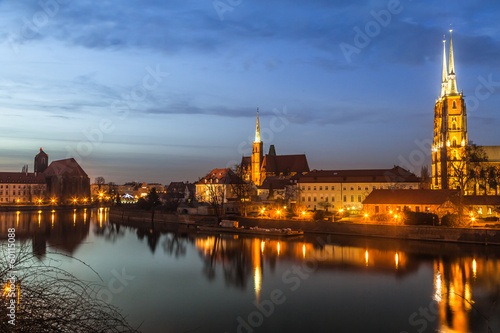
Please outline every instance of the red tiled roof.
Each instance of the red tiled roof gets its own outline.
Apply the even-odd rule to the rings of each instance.
[[[273,173],[278,175],[281,174],[300,173],[309,172],[309,168],[306,156],[304,154],[296,155],[268,155],[270,154],[264,156],[264,157],[261,169],[264,172],[268,172]]]
[[[210,183],[215,184],[236,184],[240,181],[236,174],[229,168],[223,169],[214,169],[208,174],[197,182],[196,184],[206,184]]]
[[[489,196],[491,195],[485,196],[477,196],[479,195],[474,196],[470,195],[472,196],[464,196],[464,204],[467,205],[491,205],[500,206],[500,196]]]
[[[378,204],[383,205],[398,204],[402,205],[409,204],[418,205],[416,204],[429,205],[440,205],[449,200],[451,201],[455,201],[458,195],[458,191],[454,190],[439,190],[421,189],[409,190],[393,189],[395,190],[387,189],[381,190],[377,189],[371,192],[363,202],[364,205],[369,204]]]
[[[290,178],[270,177],[266,177],[266,178],[262,184],[263,185],[256,187],[259,189],[270,189],[271,184],[273,189],[284,189],[286,185],[294,185],[293,181],[290,180]]]
[[[45,178],[42,173],[32,173],[12,172],[0,172],[0,183],[26,184],[45,184]]]
[[[251,157],[248,156],[248,157],[243,156],[242,158],[241,165],[243,167],[249,167],[251,164]]]
[[[343,170],[314,170],[301,177],[298,182],[301,183],[326,183],[353,182],[351,183],[360,182],[413,182],[417,183],[420,182],[420,178],[407,170],[396,165],[393,169],[365,169]]]
[[[44,176],[78,176],[89,177],[73,157],[68,159],[65,159],[52,162],[44,172]]]

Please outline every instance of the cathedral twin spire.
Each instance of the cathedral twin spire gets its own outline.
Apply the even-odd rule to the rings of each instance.
[[[257,114],[256,131],[254,143],[260,143],[261,141],[260,133],[259,118],[259,110],[257,107]]]
[[[458,91],[457,86],[455,74],[454,63],[453,47],[452,42],[452,30],[450,30],[450,39],[449,62],[449,72],[448,70],[446,60],[446,51],[445,40],[443,40],[443,65],[442,82],[441,97],[448,95],[458,95]]]

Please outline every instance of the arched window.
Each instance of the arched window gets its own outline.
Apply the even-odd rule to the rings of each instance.
[[[456,106],[456,101],[453,101],[453,105],[452,108],[454,109],[458,108]]]
[[[455,148],[457,146],[457,142],[456,138],[453,138],[452,143],[452,144]]]
[[[456,130],[457,128],[456,122],[453,122],[452,125],[452,130]]]

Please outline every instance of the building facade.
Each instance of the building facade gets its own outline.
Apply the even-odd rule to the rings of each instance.
[[[34,173],[22,172],[0,172],[0,204],[41,204],[45,203],[56,204],[87,204],[86,200],[90,200],[90,180],[85,172],[73,158],[53,162],[49,165],[48,156],[40,147],[40,152],[34,157]]]
[[[441,92],[439,99],[436,102],[434,110],[434,129],[432,153],[432,189],[449,189],[457,187],[457,169],[465,169],[463,160],[465,148],[468,142],[467,131],[467,122],[466,107],[462,92],[458,92],[455,70],[454,61],[452,38],[450,29],[449,70],[447,65],[445,40],[443,43],[443,62]]]
[[[214,169],[204,177],[195,183],[196,191],[196,199],[200,202],[210,202],[227,203],[229,199],[235,199],[236,197],[232,185],[238,184],[239,179],[233,171],[229,167],[224,169]]]
[[[310,210],[331,208],[337,210],[341,209],[362,210],[365,198],[375,189],[407,189],[405,190],[418,189],[420,186],[420,178],[407,170],[395,165],[393,169],[371,169],[349,170],[314,170],[299,178],[297,185],[297,196],[299,205]]]
[[[44,198],[46,190],[45,178],[43,174],[29,173],[5,172],[0,172],[0,204],[18,204],[35,203]]]

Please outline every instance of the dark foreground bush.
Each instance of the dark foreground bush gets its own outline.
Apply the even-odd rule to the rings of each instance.
[[[443,216],[441,220],[441,225],[443,226],[450,227],[454,227],[459,226],[459,218],[457,214],[447,214]]]
[[[135,328],[131,327],[117,309],[99,297],[98,291],[103,289],[97,284],[81,280],[54,264],[41,262],[33,255],[30,248],[25,244],[15,248],[17,255],[7,262],[8,255],[7,242],[0,246],[0,280],[4,283],[0,297],[0,332],[19,332],[28,333],[61,332],[65,333],[94,332],[138,332]],[[15,267],[15,271],[11,271],[11,267]]]
[[[437,227],[439,219],[437,215],[436,214],[420,212],[415,212],[408,211],[404,212],[404,220],[403,220],[405,225],[431,225],[429,226],[436,225]]]

